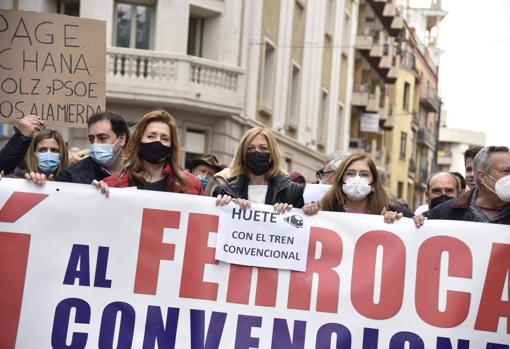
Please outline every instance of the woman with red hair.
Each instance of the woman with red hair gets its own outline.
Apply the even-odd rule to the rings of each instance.
[[[179,157],[180,149],[177,134],[177,126],[173,117],[164,110],[156,110],[148,113],[139,120],[131,137],[125,148],[126,160],[124,168],[119,175],[110,176],[99,182],[95,181],[92,184],[108,197],[108,187],[122,187],[135,186],[139,189],[203,195],[203,190],[198,180],[192,175],[182,170]]]

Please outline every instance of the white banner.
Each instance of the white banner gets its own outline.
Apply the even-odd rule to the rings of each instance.
[[[294,209],[282,214],[277,214],[271,206],[253,204],[250,209],[241,210],[238,205],[232,203],[220,209],[220,219],[217,237],[215,259],[225,262],[244,265],[272,268],[305,271],[306,267],[309,238],[309,230],[308,219],[301,210]]]
[[[509,349],[510,309],[508,277],[510,266],[510,230],[508,226],[460,222],[428,221],[418,231],[411,220],[404,219],[392,225],[384,224],[381,216],[323,212],[310,218],[310,236],[306,272],[249,267],[219,262],[214,258],[220,211],[212,198],[156,192],[112,189],[110,198],[105,198],[89,185],[48,183],[41,187],[23,180],[1,179],[0,187],[0,348],[300,348],[402,349],[406,348]]]
[[[321,201],[327,192],[331,187],[331,185],[327,184],[306,184],[303,195],[305,204],[308,203]]]

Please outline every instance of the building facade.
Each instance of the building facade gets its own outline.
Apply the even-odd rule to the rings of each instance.
[[[446,172],[456,171],[464,174],[465,170],[465,166],[463,154],[468,148],[475,147],[484,147],[486,140],[486,134],[482,132],[471,131],[462,129],[455,129],[442,126],[439,133],[439,147],[437,155],[438,170]]]
[[[438,96],[438,60],[440,53],[436,46],[439,21],[446,15],[440,9],[440,3],[434,0],[430,6],[436,9],[414,9],[398,2],[399,7],[390,1],[384,1],[384,8],[378,7],[375,1],[360,2],[359,21],[358,34],[356,45],[358,53],[354,73],[353,111],[351,118],[351,150],[369,152],[375,160],[378,166],[387,173],[386,187],[394,197],[405,199],[412,208],[423,203],[427,176],[436,169],[436,155],[439,126],[441,102]],[[384,16],[394,14],[391,21]],[[373,28],[383,28],[382,34]]]
[[[325,154],[338,150],[346,151],[349,145],[349,136],[356,33],[358,17],[358,2],[354,0],[143,0],[63,0],[1,0],[1,8],[61,13],[106,21],[107,31],[107,76],[106,87],[107,109],[120,113],[133,125],[144,114],[157,106],[166,109],[177,119],[183,151],[183,165],[187,165],[191,159],[205,153],[215,153],[222,163],[229,163],[244,132],[252,126],[267,126],[276,133],[281,148],[285,170],[299,170],[311,181]],[[71,146],[88,147],[86,131],[82,129],[62,130]]]

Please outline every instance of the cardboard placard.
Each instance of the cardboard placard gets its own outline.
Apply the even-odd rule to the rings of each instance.
[[[102,21],[55,14],[9,10],[0,10],[0,123],[12,123],[28,114],[38,115],[49,125],[76,127],[86,127],[88,117],[97,112],[105,110],[106,29],[106,22]]]

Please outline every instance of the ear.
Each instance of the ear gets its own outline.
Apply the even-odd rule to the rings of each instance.
[[[126,138],[127,138],[125,133],[122,133],[119,137],[119,142],[122,147],[124,147],[126,144]]]
[[[486,184],[485,182],[486,182],[485,176],[486,174],[482,171],[478,170],[475,174],[475,182],[479,182],[478,181],[481,183]]]

